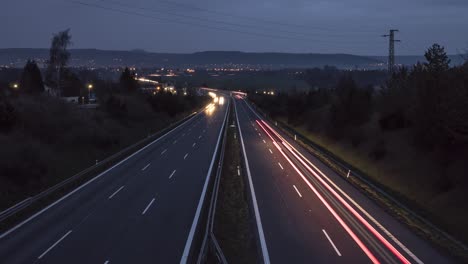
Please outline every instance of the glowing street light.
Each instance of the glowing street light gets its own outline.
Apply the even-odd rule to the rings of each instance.
[[[14,83],[13,86],[13,88],[17,89],[18,87],[19,89],[19,85],[16,83]]]
[[[90,99],[91,91],[93,88],[93,84],[88,84],[88,105],[90,103]]]

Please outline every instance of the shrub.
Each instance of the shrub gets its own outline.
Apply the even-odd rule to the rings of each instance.
[[[384,140],[379,140],[374,146],[369,154],[370,157],[376,161],[382,160],[387,155],[387,151],[386,144]]]
[[[0,132],[9,132],[17,121],[18,115],[17,117],[17,112],[13,105],[4,98],[3,99],[0,95]]]

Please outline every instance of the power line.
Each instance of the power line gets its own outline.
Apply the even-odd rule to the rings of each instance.
[[[241,18],[268,24],[273,24],[286,27],[303,28],[308,30],[313,29],[321,31],[325,31],[329,33],[334,30],[343,30],[343,28],[337,28],[333,29],[331,28],[319,27],[311,25],[296,24],[264,19],[256,17],[246,16],[244,15],[232,14],[225,12],[203,8],[197,6],[184,3],[177,2],[164,0],[156,0],[155,2],[163,3],[169,5],[175,6],[187,9],[191,9],[191,11],[196,10],[209,13],[237,18]],[[364,33],[368,34],[370,33],[375,34],[379,30],[365,30],[359,29],[361,30],[351,30],[352,34],[360,33]],[[337,34],[342,35],[342,32]]]
[[[103,2],[113,3],[124,7],[129,8],[140,10],[147,12],[161,13],[173,16],[201,21],[218,24],[222,24],[224,25],[244,28],[253,29],[265,30],[264,26],[258,25],[249,25],[236,23],[213,19],[182,14],[169,11],[161,9],[157,9],[146,7],[138,7],[133,5],[129,5],[120,1],[110,0],[100,0]],[[330,37],[338,37],[343,38],[342,34],[339,35],[333,34],[315,33],[313,34],[294,31],[286,30],[275,28],[274,31],[282,33],[291,34],[302,36],[307,38],[311,38],[311,40],[318,40],[313,38],[313,36],[318,36],[320,35]]]
[[[87,3],[79,1],[71,1],[72,3],[94,8],[116,12],[124,14],[148,18],[153,19],[160,21],[180,24],[205,28],[214,30],[230,32],[238,33],[248,35],[264,37],[274,39],[296,40],[301,41],[311,41],[311,39],[285,36],[274,34],[266,34],[262,32],[261,33],[257,32],[237,30],[237,29],[217,27],[213,26],[179,20],[171,18],[164,18],[164,19],[143,13],[132,11],[125,10],[118,8],[110,7],[92,3]],[[316,42],[321,42],[330,43],[322,40],[313,40]],[[350,45],[347,43],[343,43],[346,47]],[[337,44],[336,42],[332,44]]]

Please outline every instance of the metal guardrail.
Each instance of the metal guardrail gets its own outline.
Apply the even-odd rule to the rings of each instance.
[[[222,145],[220,149],[218,164],[216,171],[215,178],[212,195],[210,200],[210,204],[208,212],[208,219],[204,236],[199,256],[197,260],[197,264],[201,264],[206,262],[207,256],[211,251],[215,254],[217,263],[226,264],[228,263],[226,259],[218,242],[214,233],[214,224],[216,212],[217,202],[219,187],[223,165],[226,146],[228,126],[229,119],[231,115],[230,109],[229,107],[225,126],[223,134],[223,140]]]
[[[198,112],[194,112],[186,117],[157,132],[157,133],[150,135],[146,138],[132,145],[127,147],[105,159],[65,180],[33,196],[28,198],[5,210],[0,213],[0,231],[7,228],[14,223],[6,224],[4,222],[26,210],[37,203],[56,193],[60,190],[65,189],[69,186],[71,191],[71,185],[75,184],[85,179],[89,179],[108,168],[117,163],[125,157],[128,156],[144,146],[149,144],[163,135],[167,133],[167,132],[176,128],[196,115]],[[43,207],[46,205],[38,206],[39,207]],[[41,208],[36,208],[34,209],[38,210]]]
[[[392,203],[398,208],[438,233],[440,237],[443,237],[467,252],[468,248],[465,244],[439,228],[416,212],[412,210],[381,188],[369,180],[358,169],[343,161],[338,158],[332,153],[308,139],[308,138],[296,131],[288,125],[280,121],[274,120],[253,103],[250,104],[255,107],[255,109],[271,122],[272,122],[291,138],[296,138],[296,142],[303,147],[320,160],[329,166],[336,172],[345,179],[351,176],[354,179],[356,179],[363,185],[374,191]],[[311,152],[309,148],[313,148]]]

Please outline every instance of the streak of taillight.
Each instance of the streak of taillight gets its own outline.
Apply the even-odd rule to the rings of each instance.
[[[275,141],[275,140],[271,135],[265,128],[257,119],[256,121],[257,123],[262,129],[270,138],[274,143]]]
[[[353,215],[376,237],[398,258],[401,262],[409,264],[410,262],[390,243],[371,225],[351,206],[327,183],[313,171],[310,167],[302,158],[298,156],[295,152],[299,151],[288,143],[275,131],[265,122],[262,120],[263,124],[279,138],[282,139],[282,143],[311,173],[332,193]]]
[[[369,258],[373,263],[381,263],[377,259],[363,243],[357,236],[349,227],[336,212],[329,204],[305,177],[289,158],[283,151],[279,145],[275,141],[273,143],[279,151],[294,169],[301,177],[304,181],[315,194],[345,230]]]

